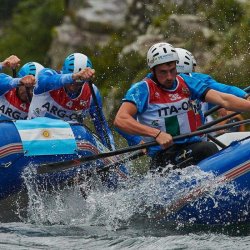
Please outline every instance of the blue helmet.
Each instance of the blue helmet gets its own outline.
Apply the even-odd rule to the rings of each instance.
[[[91,68],[93,67],[91,62],[89,58],[85,55],[81,53],[74,53],[66,57],[66,58],[63,65],[62,71],[64,74],[71,73],[76,73],[87,67]]]
[[[21,67],[22,68],[18,71],[17,76],[19,77],[23,77],[27,75],[32,75],[36,77],[37,79],[38,74],[44,67],[40,64],[36,62],[29,62],[27,63]]]

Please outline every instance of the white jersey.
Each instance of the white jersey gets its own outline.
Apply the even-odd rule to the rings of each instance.
[[[15,88],[4,94],[5,95],[0,96],[0,120],[20,120],[27,119],[29,107],[29,104],[21,101],[21,100],[17,95],[17,89]]]
[[[30,107],[29,118],[33,118],[39,116],[44,116],[54,118],[59,118],[66,121],[76,121],[80,118],[85,117],[88,113],[90,105],[91,99],[91,92],[88,84],[84,84],[78,97],[73,99],[69,97],[63,87],[59,89],[55,90],[48,91],[41,94],[34,94]]]

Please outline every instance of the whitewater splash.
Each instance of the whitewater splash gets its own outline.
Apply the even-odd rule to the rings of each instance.
[[[48,186],[38,182],[34,181],[36,174],[32,168],[27,168],[23,175],[29,198],[27,221],[38,224],[58,224],[77,225],[81,224],[90,225],[100,225],[104,226],[109,230],[116,230],[125,227],[141,218],[151,221],[165,221],[172,217],[179,226],[183,225],[183,220],[182,216],[174,216],[187,203],[199,210],[202,215],[207,212],[207,205],[208,201],[216,209],[221,201],[226,202],[239,194],[233,182],[226,183],[222,180],[211,173],[201,171],[197,166],[191,166],[181,170],[173,170],[167,173],[167,175],[149,173],[143,176],[134,176],[127,180],[121,180],[116,190],[110,190],[102,185],[98,177],[92,178],[91,183],[92,188],[86,199],[83,197],[81,185],[73,185],[61,187],[55,186],[48,190]],[[241,192],[242,200],[248,193]],[[195,218],[191,218],[188,223],[195,223]]]

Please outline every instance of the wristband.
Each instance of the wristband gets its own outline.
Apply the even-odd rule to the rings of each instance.
[[[157,138],[160,134],[162,131],[160,129],[159,133],[153,138],[157,139]]]

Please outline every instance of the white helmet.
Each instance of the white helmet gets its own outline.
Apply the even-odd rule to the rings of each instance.
[[[179,60],[176,65],[177,73],[189,73],[193,72],[193,57],[191,53],[185,49],[181,48],[176,48],[177,54],[178,52]]]
[[[92,64],[89,58],[85,55],[81,53],[74,53],[65,58],[64,64],[62,70],[64,74],[69,73],[76,73],[87,67],[88,67],[92,68]]]
[[[193,66],[197,66],[197,62],[195,58],[191,52],[189,53],[191,54],[193,61]]]
[[[175,49],[171,44],[167,43],[156,43],[158,44],[154,44],[148,51],[147,56],[147,62],[150,69],[157,65],[173,61],[178,61],[179,59],[178,55]]]

